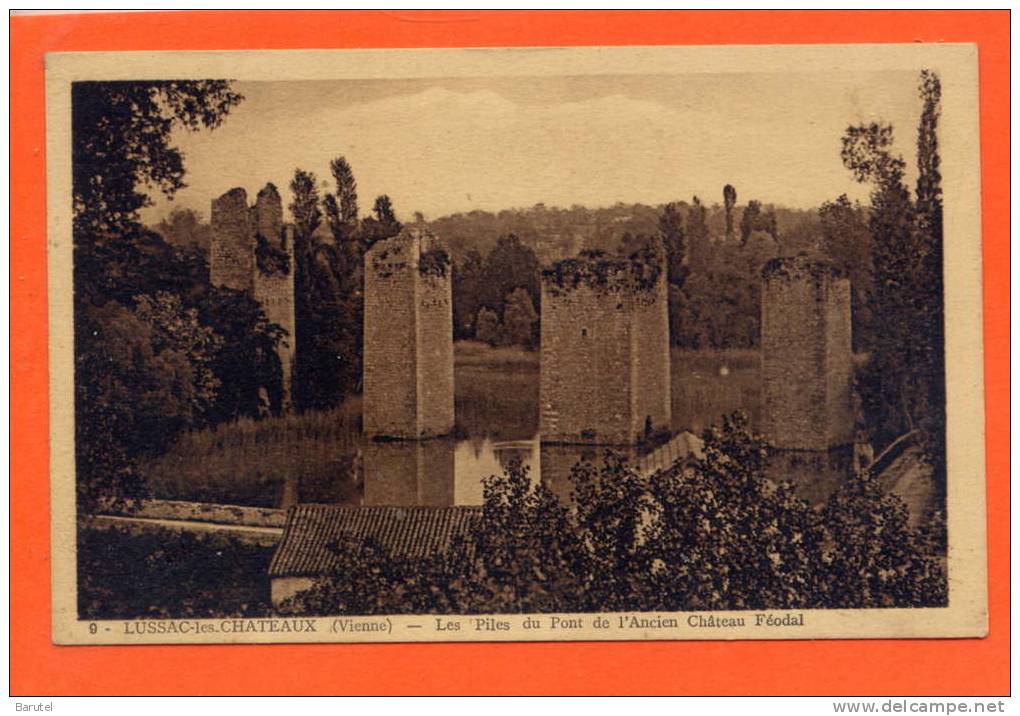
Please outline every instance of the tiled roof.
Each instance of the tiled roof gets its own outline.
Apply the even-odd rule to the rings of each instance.
[[[329,572],[337,563],[336,555],[328,547],[345,534],[356,540],[374,538],[393,555],[418,558],[448,550],[458,536],[469,536],[472,527],[481,517],[481,507],[373,507],[353,507],[329,505],[301,504],[290,509],[283,537],[270,563],[269,577],[314,576]]]

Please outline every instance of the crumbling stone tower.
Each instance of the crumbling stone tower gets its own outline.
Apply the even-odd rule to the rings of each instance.
[[[762,432],[777,448],[821,451],[853,443],[854,419],[852,399],[852,364],[850,287],[848,279],[829,262],[801,255],[774,259],[763,267],[761,330],[762,373]]]
[[[541,314],[540,432],[543,443],[630,445],[640,440],[648,430],[669,429],[671,417],[668,298],[661,247],[650,247],[628,259],[591,253],[558,262],[543,272]]]
[[[268,183],[258,194],[254,206],[248,207],[245,189],[234,188],[212,202],[211,221],[213,236],[210,248],[210,283],[247,292],[260,303],[269,321],[282,327],[289,333],[278,347],[283,379],[283,408],[288,409],[290,404],[295,338],[294,255],[293,227],[283,223],[282,199],[274,185]]]
[[[246,191],[242,188],[234,188],[213,201],[211,211],[212,240],[210,246],[210,282],[215,286],[222,286],[241,291],[251,291],[254,269],[254,236],[251,218],[251,210],[248,205]]]
[[[447,253],[431,233],[406,228],[400,235],[375,244],[365,255],[364,282],[363,430],[368,436],[415,439],[448,434],[454,427],[452,299],[451,266]]]

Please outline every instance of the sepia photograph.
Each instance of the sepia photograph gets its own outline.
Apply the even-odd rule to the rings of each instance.
[[[50,243],[55,640],[62,643],[820,638],[984,635],[986,619],[976,50],[968,45],[770,48],[624,48],[212,53],[112,53],[48,55]]]

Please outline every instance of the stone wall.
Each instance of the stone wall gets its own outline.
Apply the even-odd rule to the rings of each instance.
[[[853,442],[852,381],[852,355],[850,327],[850,293],[848,280],[829,263],[804,256],[771,260],[763,270],[761,337],[762,365],[762,432],[778,449],[823,450]]]
[[[413,439],[443,435],[451,431],[454,425],[451,275],[449,263],[431,263],[430,259],[445,255],[433,238],[413,230],[405,230],[399,236],[377,243],[365,255],[365,270],[363,426],[366,435]]]
[[[653,271],[654,278],[649,278],[647,265],[642,267],[629,260],[601,257],[581,257],[554,265],[543,273],[542,296],[540,404],[540,430],[542,442],[617,445],[631,445],[642,437],[647,417],[656,429],[670,426],[670,392],[668,312],[663,271]]]
[[[289,333],[277,348],[282,368],[283,388],[282,409],[289,409],[295,349],[296,321],[295,315],[293,227],[283,223],[282,200],[274,185],[269,184],[258,193],[254,206],[248,207],[245,189],[234,188],[213,201],[211,215],[212,237],[210,248],[210,282],[214,285],[248,292],[262,307],[269,321],[279,325]],[[257,258],[261,244],[263,260]]]

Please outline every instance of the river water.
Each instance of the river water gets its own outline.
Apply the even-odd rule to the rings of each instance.
[[[471,506],[484,504],[483,482],[489,476],[502,474],[513,461],[518,461],[528,472],[533,481],[541,481],[564,501],[570,496],[569,476],[571,468],[580,460],[600,460],[606,448],[589,446],[543,444],[536,434],[532,439],[503,441],[485,437],[458,440],[442,438],[419,441],[361,441],[354,461],[342,468],[347,474],[330,474],[326,469],[319,475],[289,478],[284,485],[281,506],[285,508],[297,502],[324,502],[338,504],[385,506]]]

